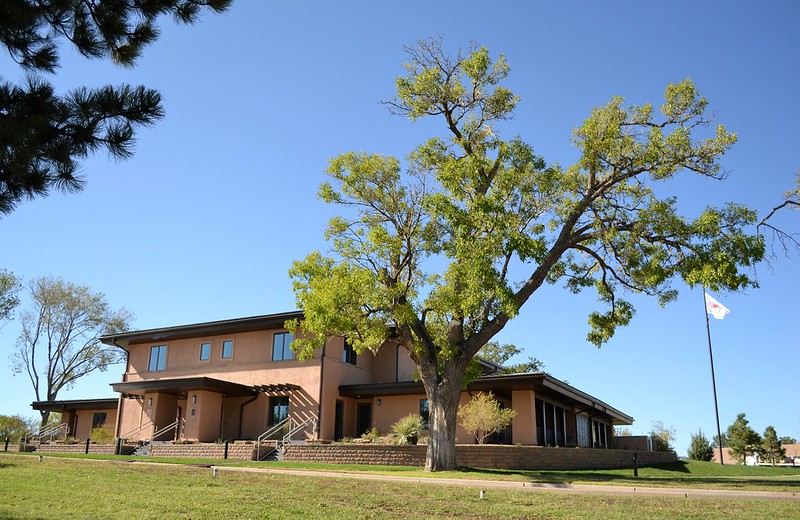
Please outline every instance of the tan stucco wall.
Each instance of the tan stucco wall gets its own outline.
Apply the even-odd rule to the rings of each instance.
[[[110,427],[113,434],[116,423],[117,409],[111,409],[100,409],[80,410],[62,413],[61,422],[70,426],[71,430],[68,435],[77,439],[85,439],[89,437],[91,433],[93,419],[94,413],[107,413],[105,425]],[[77,416],[77,420],[73,429],[73,416]]]
[[[223,398],[221,394],[207,391],[190,391],[187,397],[183,438],[187,440],[206,442],[211,442],[221,437],[222,404]]]
[[[512,422],[512,436],[514,444],[531,445],[536,444],[536,432],[535,393],[531,390],[512,391],[512,407],[518,413]]]

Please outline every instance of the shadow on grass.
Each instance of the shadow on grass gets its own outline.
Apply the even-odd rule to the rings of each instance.
[[[741,487],[771,487],[800,488],[800,479],[794,478],[775,480],[784,475],[707,475],[693,473],[686,461],[680,461],[653,466],[640,467],[640,477],[634,477],[632,469],[604,470],[599,471],[585,470],[551,470],[503,470],[465,467],[460,471],[474,475],[485,475],[489,478],[499,476],[512,476],[532,483],[565,484],[582,483],[601,484],[654,485],[701,487],[705,486],[734,488]]]

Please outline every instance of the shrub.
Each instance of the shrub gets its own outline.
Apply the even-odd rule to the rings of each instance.
[[[367,432],[363,433],[361,436],[362,439],[375,443],[379,440],[381,436],[379,432],[376,427],[374,427]]]
[[[483,444],[486,438],[510,425],[517,412],[511,409],[503,408],[499,402],[495,400],[491,392],[489,394],[479,393],[473,396],[469,403],[458,407],[458,415],[464,428],[473,434],[478,444]]]
[[[112,443],[114,438],[113,433],[111,427],[104,424],[101,424],[91,430],[90,436],[90,440],[99,444],[107,444]]]
[[[398,420],[392,427],[392,431],[398,436],[398,440],[400,444],[407,444],[416,445],[418,441],[420,433],[423,429],[424,422],[422,417],[413,413]]]

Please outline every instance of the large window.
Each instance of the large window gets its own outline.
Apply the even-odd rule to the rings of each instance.
[[[288,417],[289,400],[289,396],[279,396],[275,397],[271,397],[269,403],[269,412],[268,425],[273,426],[279,423]]]
[[[284,332],[280,333],[275,333],[273,337],[273,346],[272,361],[280,361],[293,359],[293,354],[290,346],[294,338],[293,334],[288,332]]]
[[[222,359],[233,359],[233,354],[234,344],[233,340],[225,340],[222,344]]]
[[[428,399],[421,399],[419,402],[419,414],[423,420],[423,427],[428,429],[429,423],[429,415],[430,417],[429,408],[429,403]]]
[[[152,346],[150,352],[149,366],[148,369],[150,371],[162,371],[166,369],[167,345],[161,345],[159,346]]]
[[[200,361],[206,361],[210,360],[211,354],[211,343],[203,342],[200,346]]]
[[[105,425],[107,418],[107,412],[97,412],[93,414],[92,429]]]
[[[348,364],[357,365],[357,354],[350,343],[345,338],[344,345],[343,361]]]

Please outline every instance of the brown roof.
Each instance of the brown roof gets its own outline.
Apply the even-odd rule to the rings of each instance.
[[[302,311],[292,311],[283,313],[265,315],[184,325],[127,332],[101,336],[100,340],[105,344],[119,347],[126,350],[129,345],[133,343],[164,341],[240,332],[247,332],[275,328],[283,328],[285,321],[304,317]]]
[[[533,373],[531,374],[515,374],[483,376],[470,383],[467,388],[470,391],[490,391],[501,397],[510,399],[512,390],[535,390],[537,394],[548,396],[573,404],[582,412],[607,415],[612,419],[614,424],[623,425],[633,424],[634,418],[591,396],[545,373]],[[381,396],[423,394],[425,393],[422,383],[418,381],[406,381],[400,382],[369,384],[343,385],[338,388],[341,396],[359,398]]]

